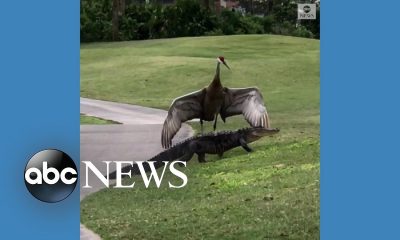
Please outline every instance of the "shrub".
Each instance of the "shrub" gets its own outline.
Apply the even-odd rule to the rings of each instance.
[[[164,6],[156,4],[133,4],[132,1],[127,2],[125,13],[119,18],[119,40],[135,40],[192,36],[210,35],[253,34],[271,33],[285,35],[292,35],[302,37],[315,37],[319,38],[319,8],[317,11],[317,21],[303,21],[300,26],[296,28],[296,16],[289,3],[275,5],[272,14],[266,17],[244,16],[239,13],[228,10],[223,10],[220,15],[204,8],[198,0],[177,0],[176,4]],[[80,30],[82,42],[101,41],[112,41],[112,1],[108,0],[81,0],[81,25]]]
[[[215,29],[211,31],[205,32],[205,35],[208,36],[217,36],[224,35],[223,31],[219,28]]]
[[[250,16],[245,16],[247,17],[241,17],[240,20],[240,26],[239,30],[242,32],[238,32],[236,33],[253,34],[260,34],[264,33],[264,29],[262,21],[262,18]]]
[[[125,41],[135,39],[139,39],[138,34],[138,25],[137,20],[127,15],[123,16],[122,16],[120,20],[120,30],[119,28],[120,34],[119,33],[120,40]]]
[[[271,14],[270,16],[267,16],[262,19],[262,24],[264,29],[264,33],[272,33],[273,31],[274,18]]]
[[[82,1],[81,15],[80,34],[82,42],[95,41],[106,41],[111,40],[112,32],[111,34],[112,26],[111,22],[112,14],[112,7],[109,1]]]
[[[274,34],[285,35],[291,35],[295,29],[295,26],[289,22],[287,21],[282,22],[284,23],[277,23],[273,26],[272,30]]]
[[[238,13],[227,10],[225,10],[221,12],[220,19],[220,25],[222,32],[226,35],[231,35],[237,32],[235,29],[239,29],[240,25],[240,21],[241,15]]]
[[[312,32],[308,30],[305,26],[299,25],[292,33],[291,35],[298,37],[311,38],[315,37],[314,36]]]

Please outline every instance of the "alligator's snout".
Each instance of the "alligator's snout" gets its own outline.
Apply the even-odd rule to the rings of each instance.
[[[251,134],[255,136],[262,137],[272,135],[277,133],[281,130],[278,128],[258,128],[254,130]]]
[[[281,130],[277,128],[269,128],[255,127],[257,128],[253,128],[248,132],[246,136],[247,142],[252,142],[256,141],[261,138],[267,136],[273,135],[279,132]]]

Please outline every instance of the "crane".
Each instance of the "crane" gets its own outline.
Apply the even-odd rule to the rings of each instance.
[[[162,147],[167,148],[171,147],[173,138],[180,128],[182,123],[192,119],[200,118],[201,130],[203,134],[203,121],[214,121],[213,127],[215,132],[217,122],[218,114],[220,115],[222,120],[225,122],[226,118],[232,116],[242,114],[249,124],[253,127],[259,127],[270,128],[270,123],[268,115],[261,92],[256,87],[244,88],[229,88],[223,87],[220,78],[220,65],[223,64],[230,69],[224,58],[220,55],[217,59],[217,65],[215,75],[213,81],[206,87],[197,91],[190,93],[174,99],[168,111],[168,114],[164,122],[161,137]]]

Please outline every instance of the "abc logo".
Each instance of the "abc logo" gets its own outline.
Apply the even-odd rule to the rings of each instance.
[[[52,149],[44,150],[37,153],[30,159],[25,168],[24,174],[25,184],[29,192],[36,198],[42,201],[51,203],[58,202],[68,197],[74,190],[77,184],[77,169],[75,163],[68,155],[61,151]]]
[[[311,7],[307,5],[303,7],[303,9],[305,13],[309,13],[311,11]]]

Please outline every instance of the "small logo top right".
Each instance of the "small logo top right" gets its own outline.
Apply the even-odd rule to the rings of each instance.
[[[299,20],[304,19],[316,19],[316,4],[298,4],[298,18]]]

